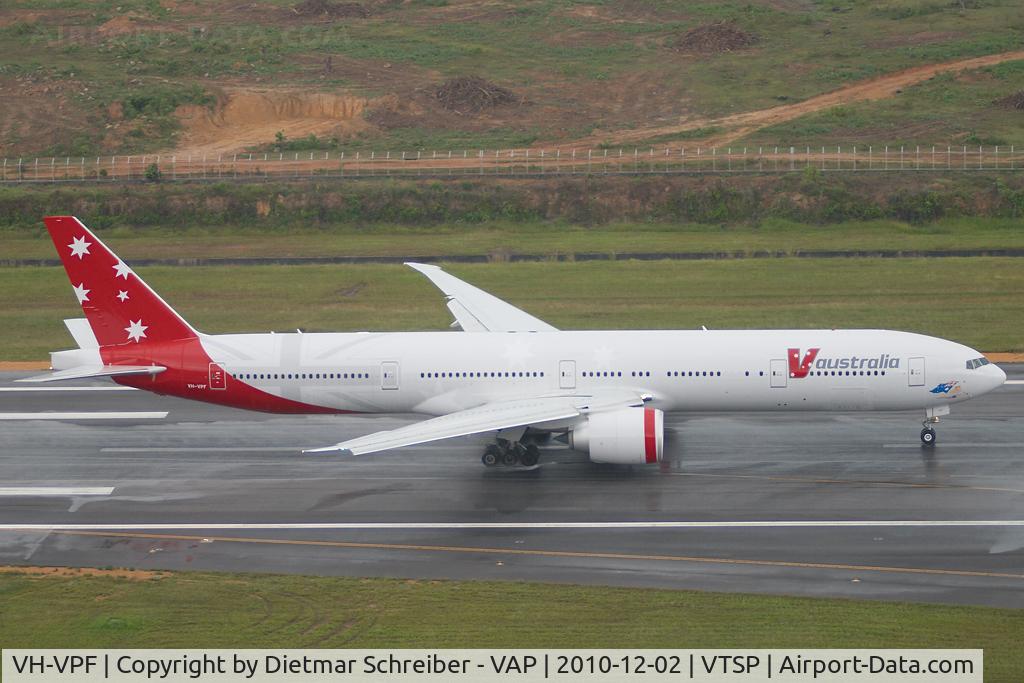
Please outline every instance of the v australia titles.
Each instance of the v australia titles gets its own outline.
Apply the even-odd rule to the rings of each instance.
[[[820,348],[809,348],[801,358],[800,348],[788,348],[788,355],[791,377],[804,377],[812,368],[818,370],[854,370],[899,369],[901,358],[888,354],[882,354],[871,357],[850,356],[846,357],[819,357]]]

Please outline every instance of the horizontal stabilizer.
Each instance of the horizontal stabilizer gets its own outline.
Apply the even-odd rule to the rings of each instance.
[[[149,366],[130,366],[106,365],[104,366],[82,366],[17,380],[15,381],[37,383],[79,379],[137,375],[154,375],[165,371],[166,367],[153,365]]]

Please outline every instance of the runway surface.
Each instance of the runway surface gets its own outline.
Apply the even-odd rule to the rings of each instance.
[[[939,445],[929,450],[919,445],[920,416],[915,413],[670,415],[666,420],[668,462],[649,467],[600,466],[564,448],[546,449],[541,468],[531,471],[485,470],[478,459],[486,438],[472,438],[356,458],[299,454],[299,450],[405,424],[415,416],[278,416],[238,411],[97,385],[104,390],[61,390],[12,384],[22,373],[0,373],[0,419],[0,443],[0,563],[275,572],[429,578],[529,580],[1024,607],[1024,366],[1005,366],[1012,384],[960,406],[938,426]]]

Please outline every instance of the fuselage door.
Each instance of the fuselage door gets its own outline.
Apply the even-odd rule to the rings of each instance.
[[[222,367],[217,363],[211,363],[209,365],[209,388],[212,390],[226,390],[226,373]]]
[[[559,389],[575,389],[576,385],[576,365],[574,360],[564,360],[559,362]]]
[[[397,362],[383,362],[381,365],[381,388],[385,390],[397,390],[399,387],[399,366]]]
[[[925,357],[913,357],[908,360],[909,365],[908,378],[909,386],[923,386],[925,383]]]
[[[773,388],[783,388],[787,387],[788,379],[788,364],[786,359],[774,359],[770,361],[770,386]]]

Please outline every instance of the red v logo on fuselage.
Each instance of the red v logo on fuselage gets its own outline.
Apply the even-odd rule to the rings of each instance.
[[[788,348],[789,377],[794,378],[803,378],[807,376],[820,348],[810,348],[801,361],[799,348]]]

